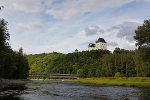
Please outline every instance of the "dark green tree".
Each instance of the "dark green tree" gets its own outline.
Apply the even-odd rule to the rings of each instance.
[[[135,34],[134,38],[136,42],[136,46],[140,47],[138,48],[145,47],[150,47],[150,20],[145,20],[142,26],[137,26],[139,27],[135,30],[136,36]]]
[[[134,38],[136,42],[136,46],[138,46],[138,50],[140,50],[143,54],[144,58],[143,56],[142,60],[144,63],[143,67],[144,66],[147,70],[150,70],[150,19],[148,20],[144,20],[144,22],[142,26],[138,26],[138,27],[135,31],[136,36],[135,34]],[[150,72],[147,72],[147,76],[150,76]]]
[[[135,54],[133,56],[134,61],[135,65],[136,75],[139,77],[143,76],[142,77],[148,76],[147,75],[145,64],[143,60],[144,55],[143,54],[140,50],[135,50]]]
[[[23,53],[23,49],[21,48],[20,47],[19,52],[16,52],[16,69],[17,70],[13,71],[12,76],[13,74],[13,78],[19,79],[23,79],[28,77],[29,73],[29,68],[30,70],[29,66],[28,61],[25,55],[21,54]]]
[[[27,78],[29,70],[28,60],[26,58],[24,54],[23,56],[23,50],[24,49],[20,48],[19,52],[14,52],[9,45],[8,40],[9,42],[10,36],[10,35],[8,31],[7,24],[8,26],[8,22],[3,19],[0,19],[0,78]]]
[[[16,59],[15,52],[9,47],[7,48],[5,48],[5,53],[4,54],[5,58],[4,63],[3,74],[3,78],[8,78],[6,79],[10,78],[13,78],[12,74],[14,70],[15,72],[16,68]]]
[[[8,41],[6,40],[9,40],[10,36],[8,32],[7,26],[8,24],[8,22],[3,19],[0,19],[0,77],[4,77],[4,65],[6,56],[5,55],[6,49],[7,49],[9,45],[8,46]]]

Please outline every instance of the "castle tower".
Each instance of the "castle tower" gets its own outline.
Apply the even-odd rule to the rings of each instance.
[[[106,42],[103,38],[99,38],[96,42],[95,47],[96,50],[100,49],[105,50],[107,49]]]
[[[89,51],[94,50],[95,50],[95,44],[91,43],[89,43],[88,48]]]
[[[79,52],[76,48],[75,53]]]

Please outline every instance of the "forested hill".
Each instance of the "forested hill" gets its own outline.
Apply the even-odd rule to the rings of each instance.
[[[116,48],[113,53],[109,53],[111,52],[107,50],[101,50],[85,51],[74,53],[65,54],[55,53],[51,53],[47,54],[43,53],[44,54],[28,55],[27,58],[29,63],[30,69],[30,74],[49,74],[53,73],[66,74],[77,74],[81,76],[79,77],[112,77],[116,75],[114,74],[121,76],[133,77],[136,76],[149,76],[150,74],[150,72],[143,67],[144,68],[139,67],[137,64],[138,61],[140,63],[138,64],[144,63],[144,62],[141,57],[142,53],[141,52],[137,50],[133,51],[123,50],[125,49]]]
[[[63,56],[63,54],[59,53],[49,53],[47,54],[43,53],[41,54],[29,55],[25,56],[27,57],[30,68],[29,73],[32,74],[46,74],[50,72],[50,69],[53,64],[53,62],[59,58],[61,56]]]
[[[82,72],[82,71],[85,73],[81,75],[85,77],[90,76],[99,76],[97,70],[98,72],[101,67],[101,59],[104,54],[110,54],[110,51],[106,50],[105,51],[101,50],[95,50],[93,51],[85,51],[76,53],[62,54],[58,53],[54,53],[44,54],[46,53],[35,55],[28,55],[27,58],[29,63],[30,69],[30,74],[47,74],[52,73],[69,74],[78,74]]]

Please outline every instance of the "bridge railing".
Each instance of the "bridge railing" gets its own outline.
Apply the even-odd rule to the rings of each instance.
[[[30,73],[29,78],[67,78],[78,79],[80,77],[76,74],[31,74]]]
[[[76,74],[29,74],[29,76],[79,76]]]

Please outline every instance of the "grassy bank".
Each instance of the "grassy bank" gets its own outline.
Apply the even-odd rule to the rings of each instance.
[[[105,86],[107,85],[112,86],[120,86],[135,87],[150,88],[150,78],[144,77],[133,77],[129,78],[123,77],[119,77],[121,78],[81,78],[77,80],[73,80],[73,81],[81,83],[90,85]]]

